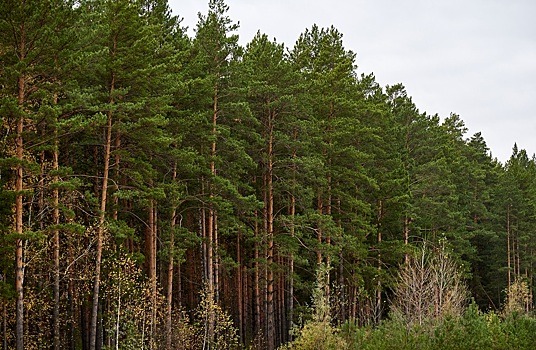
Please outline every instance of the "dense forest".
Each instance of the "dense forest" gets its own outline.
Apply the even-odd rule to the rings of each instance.
[[[291,48],[259,32],[244,48],[238,43],[238,22],[228,17],[225,0],[210,0],[208,13],[200,14],[193,38],[188,35],[179,18],[172,16],[166,0],[6,0],[0,2],[0,268],[1,336],[3,349],[221,349],[246,347],[271,350],[294,341],[288,348],[307,348],[307,341],[324,335],[321,348],[380,348],[381,341],[400,345],[396,334],[409,334],[402,325],[424,325],[427,319],[442,316],[432,339],[464,333],[469,326],[506,335],[492,341],[510,344],[507,314],[530,314],[533,308],[536,220],[536,158],[514,145],[511,157],[504,164],[493,158],[481,133],[469,136],[459,115],[439,116],[420,111],[402,84],[380,86],[372,74],[358,74],[355,54],[344,47],[342,35],[335,27],[321,28],[315,25],[305,29]],[[422,315],[403,303],[417,296],[433,305],[417,304]],[[536,328],[530,317],[516,321]],[[457,323],[443,314],[459,314]],[[432,338],[414,336],[422,344]]]

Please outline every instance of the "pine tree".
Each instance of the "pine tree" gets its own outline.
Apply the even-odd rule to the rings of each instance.
[[[503,229],[502,225],[498,224],[498,218],[496,212],[498,201],[499,176],[503,168],[492,157],[484,139],[480,133],[476,133],[468,140],[466,151],[471,170],[468,174],[467,184],[471,195],[468,204],[469,219],[468,229],[474,233],[471,242],[476,252],[475,256],[471,263],[472,276],[470,286],[473,297],[480,307],[497,309],[500,304],[500,295],[497,295],[497,280],[502,280],[493,275],[502,274],[502,264],[506,259],[497,258],[507,254],[503,249],[502,238],[500,233]],[[498,284],[503,286],[498,288],[498,290],[503,290],[506,285],[504,280]]]
[[[101,283],[101,264],[105,234],[115,236],[120,244],[126,234],[127,239],[132,239],[130,230],[121,230],[129,220],[119,215],[120,203],[131,206],[133,198],[146,208],[136,215],[146,218],[144,241],[146,269],[151,285],[152,302],[150,323],[151,327],[150,338],[154,337],[156,317],[157,279],[156,263],[158,216],[158,201],[163,198],[162,189],[158,187],[157,167],[161,159],[168,157],[168,149],[172,139],[167,135],[165,114],[169,111],[172,96],[173,80],[167,69],[174,59],[171,37],[175,27],[163,3],[152,1],[133,3],[126,1],[113,2],[99,1],[89,1],[82,4],[87,12],[82,20],[88,30],[85,45],[85,54],[89,59],[90,67],[96,73],[78,76],[81,91],[91,95],[88,108],[89,116],[104,122],[104,141],[102,151],[96,151],[102,158],[100,175],[101,183],[95,183],[95,196],[99,198],[98,219],[96,230],[96,261],[90,334],[90,349],[96,347],[100,287]],[[88,136],[99,139],[98,134]],[[130,212],[141,209],[136,206]],[[168,162],[167,171],[172,166]]]
[[[222,277],[224,244],[221,244],[222,235],[226,233],[232,234],[237,223],[232,203],[244,202],[247,189],[241,186],[240,177],[246,168],[252,165],[252,161],[245,151],[245,140],[240,137],[246,135],[240,133],[248,123],[248,112],[236,97],[239,92],[234,84],[237,74],[237,60],[241,53],[238,44],[238,37],[234,32],[239,28],[227,15],[228,7],[223,0],[210,0],[208,13],[204,16],[200,14],[192,49],[191,73],[202,95],[193,109],[197,116],[201,117],[198,138],[196,145],[206,167],[202,173],[200,189],[206,203],[201,209],[201,218],[200,235],[203,239],[203,258],[205,269],[205,281],[207,285],[207,298],[213,298],[216,303],[221,302]],[[207,336],[209,347],[212,342],[214,327],[214,315],[210,314],[207,323]],[[232,162],[233,166],[226,166]]]
[[[366,143],[372,133],[364,123],[365,117],[355,74],[355,54],[345,49],[342,42],[342,34],[332,27],[321,29],[314,26],[299,38],[291,54],[292,59],[304,76],[305,94],[300,96],[309,123],[308,142],[312,147],[309,151],[317,158],[316,181],[310,184],[316,189],[315,217],[316,247],[316,261],[330,263],[335,258],[339,259],[341,264],[345,260],[354,262],[348,281],[359,279],[359,266],[363,259],[364,239],[370,229],[368,218],[370,214],[370,207],[366,202],[365,193],[374,186],[374,181],[362,165],[369,159],[371,150],[367,148]],[[341,286],[345,284],[342,265],[338,270],[340,276],[338,281]],[[343,298],[351,298],[348,294]]]
[[[292,96],[295,74],[284,52],[284,46],[268,39],[266,35],[258,33],[246,47],[242,68],[246,72],[245,79],[248,89],[247,100],[251,111],[256,120],[260,144],[252,149],[252,156],[259,164],[258,181],[260,185],[258,197],[263,199],[263,236],[255,241],[255,252],[261,250],[260,241],[265,243],[266,264],[264,268],[266,272],[265,302],[266,306],[265,325],[256,324],[257,330],[266,329],[267,346],[271,348],[284,341],[291,325],[289,318],[292,314],[292,307],[285,303],[292,295],[284,295],[281,279],[275,274],[277,262],[282,259],[283,251],[289,253],[293,250],[283,246],[277,235],[278,223],[281,219],[280,214],[289,203],[285,193],[294,193],[289,187],[289,167],[283,159],[292,156],[288,149],[293,136],[292,122],[294,117],[295,102]],[[288,314],[275,305],[284,305],[289,309]],[[260,267],[257,262],[255,269],[258,276]],[[260,296],[256,296],[255,303],[260,303]],[[261,290],[257,285],[255,291]],[[256,310],[261,310],[260,304]]]
[[[33,138],[38,128],[47,127],[50,122],[50,117],[56,113],[54,104],[58,93],[51,91],[50,86],[56,86],[58,74],[59,51],[63,49],[67,42],[66,28],[72,13],[72,4],[68,1],[25,2],[7,1],[0,6],[1,21],[0,51],[2,66],[2,95],[5,117],[4,122],[6,127],[15,131],[9,150],[6,154],[10,156],[16,174],[13,188],[16,194],[14,207],[15,259],[15,287],[17,295],[16,316],[16,349],[24,348],[24,286],[26,258],[24,248],[25,243],[38,236],[31,234],[33,222],[26,219],[27,214],[32,212],[31,205],[26,205],[25,200],[33,186],[34,175],[37,167],[34,162],[36,155],[31,149],[46,149],[42,145],[51,146],[45,141]],[[54,343],[58,348],[58,314],[56,309],[54,313],[55,330]],[[36,191],[43,191],[37,183]],[[39,207],[43,210],[43,203],[41,199]],[[31,223],[25,226],[24,221]]]

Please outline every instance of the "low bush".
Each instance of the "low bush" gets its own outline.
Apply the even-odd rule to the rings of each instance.
[[[359,327],[352,323],[347,323],[342,326],[338,336],[344,340],[348,349],[371,350],[462,350],[487,349],[498,350],[521,349],[534,349],[536,344],[536,319],[527,315],[519,314],[514,314],[504,318],[494,312],[486,313],[480,312],[476,305],[470,305],[461,317],[449,316],[443,319],[426,322],[421,325],[407,325],[402,318],[394,316],[375,327]]]

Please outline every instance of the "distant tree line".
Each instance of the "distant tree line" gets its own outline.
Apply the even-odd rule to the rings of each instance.
[[[305,29],[291,49],[259,32],[245,48],[238,44],[238,24],[228,17],[224,0],[210,0],[208,13],[200,14],[194,37],[189,37],[177,17],[172,16],[166,0],[16,0],[0,2],[0,253],[1,338],[4,349],[226,348],[251,344],[271,350],[294,339],[292,329],[316,314],[309,309],[318,284],[317,269],[327,267],[322,284],[331,324],[377,325],[390,311],[400,270],[406,269],[423,243],[446,250],[467,283],[469,293],[482,310],[501,310],[509,288],[522,282],[528,291],[525,310],[533,309],[536,220],[536,159],[514,146],[511,158],[504,164],[494,159],[480,132],[468,138],[463,121],[455,114],[441,117],[419,111],[402,84],[381,87],[372,74],[357,75],[356,55],[344,47],[341,33],[333,27]]]

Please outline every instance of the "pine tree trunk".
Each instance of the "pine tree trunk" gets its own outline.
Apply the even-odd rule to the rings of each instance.
[[[260,235],[258,221],[258,213],[259,212],[255,211],[255,226],[254,233],[256,238],[255,242],[254,255],[254,288],[255,310],[255,329],[259,336],[264,328],[262,323],[261,308],[262,303],[261,301],[260,278],[260,265],[259,261],[260,257],[260,252],[259,241]]]
[[[383,219],[383,201],[379,200],[378,216],[377,221],[377,235],[378,251],[377,255],[378,263],[378,271],[376,297],[375,323],[378,324],[381,318],[382,291],[381,277],[382,269],[382,260],[381,251],[380,247],[382,242],[382,230],[381,223]]]
[[[331,172],[333,167],[332,163],[332,158],[329,152],[331,150],[333,143],[332,138],[332,134],[333,128],[332,124],[335,117],[334,105],[333,101],[330,101],[330,109],[328,119],[328,124],[326,132],[327,138],[327,142],[329,149],[325,151],[327,159],[326,162],[327,163],[328,173],[326,181],[327,183],[327,196],[325,206],[325,214],[330,218],[332,214],[332,177]],[[327,278],[325,286],[326,290],[326,296],[329,301],[330,294],[330,275],[328,270],[326,277]],[[329,230],[326,236],[326,245],[329,247],[331,244],[331,236]],[[326,266],[330,267],[331,258],[328,251],[326,255]]]
[[[319,224],[317,228],[317,236],[318,246],[316,254],[317,254],[317,267],[321,264],[323,259],[321,250],[323,237],[322,228],[322,224],[320,221]],[[321,216],[324,214],[323,201],[322,196],[319,192],[317,199],[317,210],[319,215]]]
[[[37,186],[38,194],[37,216],[44,214],[46,210],[45,207],[45,189],[46,165],[46,154],[44,150],[40,152],[40,161],[39,159],[40,167],[40,172],[38,184]],[[39,229],[44,231],[45,224],[45,220],[39,220]],[[43,139],[44,137],[45,130],[41,130],[40,138]]]
[[[287,312],[286,297],[286,292],[285,294],[286,286],[286,278],[284,274],[280,272],[278,280],[279,281],[278,286],[278,302],[279,306],[278,311],[278,345],[283,344],[286,340],[286,336],[287,332],[286,328],[288,311]],[[278,255],[279,264],[281,267],[285,266],[285,259],[282,255]]]
[[[204,279],[203,283],[206,283],[208,288],[209,269],[208,271],[208,210],[204,205],[200,210],[199,227],[200,235],[202,239],[201,248],[203,273]],[[204,196],[205,194],[205,179],[201,177],[201,195]]]
[[[265,179],[265,198],[266,224],[265,224],[267,239],[267,346],[268,350],[273,350],[275,347],[275,338],[276,336],[274,308],[274,275],[273,271],[274,257],[274,211],[273,174],[273,164],[274,160],[273,147],[273,117],[272,112],[269,112],[268,121],[267,165]]]
[[[295,235],[296,204],[296,197],[294,192],[297,186],[297,164],[296,166],[297,153],[296,148],[293,148],[292,153],[292,163],[291,167],[292,175],[292,185],[293,185],[290,197],[289,215],[291,220],[290,233],[291,238],[294,239]],[[288,323],[287,327],[290,331],[293,327],[294,311],[294,254],[291,252],[289,259],[289,274],[288,311]],[[297,143],[298,137],[298,131],[295,127],[293,131],[293,141]],[[293,341],[293,337],[291,332],[288,333],[288,341]]]
[[[410,218],[406,215],[404,219],[404,225],[403,229],[404,233],[404,245],[407,247],[409,243],[410,223]],[[404,260],[406,264],[409,262],[409,257],[407,251],[404,256]]]
[[[16,170],[16,176],[15,191],[16,195],[15,204],[15,231],[18,236],[15,242],[16,248],[16,252],[15,256],[16,262],[15,280],[16,302],[16,350],[24,350],[24,292],[23,288],[24,280],[24,270],[23,232],[23,196],[22,192],[23,188],[23,169],[22,164],[18,164]],[[24,151],[23,139],[24,123],[24,117],[22,112],[17,123],[16,150],[16,157],[22,163]],[[18,104],[22,111],[25,100],[25,78],[21,75],[18,79]],[[23,55],[25,51],[24,28],[22,28],[20,51]]]
[[[8,350],[8,342],[7,323],[7,307],[5,302],[2,302],[2,349],[4,350]]]
[[[121,158],[119,152],[116,151],[120,149],[121,141],[121,137],[118,131],[115,138],[114,147],[115,151],[116,149],[115,159],[114,163],[116,180],[114,183],[114,190],[116,193],[119,189],[120,169],[120,164]],[[119,200],[118,196],[113,196],[113,206],[112,217],[114,221],[118,220],[118,210]]]
[[[146,258],[148,263],[147,267],[148,271],[148,275],[151,291],[151,306],[150,330],[149,336],[153,339],[155,329],[156,317],[156,308],[157,286],[156,254],[156,207],[154,199],[149,199],[148,216],[148,220],[145,239],[146,249]]]
[[[101,279],[101,268],[104,230],[106,209],[107,205],[107,191],[108,187],[112,137],[112,111],[110,110],[107,115],[106,137],[104,149],[104,165],[102,179],[102,183],[100,203],[99,224],[97,228],[96,257],[94,284],[92,302],[92,308],[90,326],[89,350],[96,350],[97,333],[100,285]],[[115,74],[112,74],[112,77],[110,87],[110,104],[114,103],[113,95],[115,87]]]
[[[287,330],[291,330],[293,326],[294,308],[294,255],[295,254],[291,253],[289,259],[289,272],[288,281],[289,287],[288,296],[288,317]],[[296,211],[296,200],[294,195],[291,195],[289,214],[291,218],[290,234],[293,239],[295,236],[295,228],[294,223]],[[291,332],[288,332],[288,340],[292,342],[293,338]]]
[[[507,259],[507,263],[508,289],[510,288],[512,284],[511,269],[511,243],[510,245],[511,239],[510,216],[510,205],[508,205],[507,210]]]
[[[59,199],[59,189],[55,186],[52,193],[53,199],[53,225],[55,225],[53,233],[53,249],[54,271],[54,281],[53,292],[54,296],[53,321],[53,345],[55,350],[59,350],[60,346],[60,318],[59,314],[60,304],[60,233],[58,227],[60,222]],[[59,157],[58,152],[59,142],[57,136],[57,130],[55,130],[55,145],[53,155],[53,168],[56,172],[59,168]],[[53,179],[54,183],[59,182],[59,177],[55,174]]]
[[[217,215],[212,201],[210,202],[208,212],[208,222],[206,226],[207,240],[207,284],[209,303],[210,304],[216,300],[216,285],[217,281],[215,276],[218,272],[215,255],[218,249],[217,244],[217,233],[215,229],[217,226]],[[210,150],[210,170],[213,177],[217,175],[215,162],[217,147],[217,127],[218,111],[219,107],[218,102],[218,87],[217,84],[214,88],[213,103],[212,125],[211,134],[213,138]],[[207,338],[209,344],[212,344],[213,338],[215,317],[214,310],[210,307],[208,318],[208,331]],[[214,199],[214,181],[210,180],[208,185],[209,189],[209,195],[210,199]]]
[[[243,293],[243,284],[242,267],[243,261],[242,263],[241,248],[241,235],[240,230],[237,235],[237,289],[238,287],[237,294],[238,318],[239,332],[240,341],[244,344],[244,324],[245,326],[244,317],[244,311],[243,304],[244,306]]]
[[[207,248],[207,253],[206,251],[207,259],[206,263],[207,265],[207,297],[209,300],[210,309],[207,310],[208,314],[207,335],[207,343],[212,344],[214,329],[215,315],[213,310],[212,305],[215,299],[214,284],[214,259],[213,254],[214,248],[213,243],[214,239],[213,235],[214,221],[214,210],[210,207],[208,215],[208,221],[206,229],[207,231],[207,238],[206,242]]]
[[[214,266],[214,301],[219,304],[220,292],[220,280],[219,278],[220,274],[219,247],[218,224],[218,215],[217,211],[213,211],[214,217],[213,223],[214,225],[213,231],[214,243],[213,242],[214,252],[213,258]]]
[[[515,256],[517,257],[516,262],[515,269],[514,267],[515,273],[515,277],[518,278],[521,274],[521,270],[520,266],[521,266],[520,262],[521,256],[520,245],[519,240],[520,242],[518,230],[516,230],[515,241]]]
[[[174,263],[174,241],[176,221],[177,208],[174,204],[171,215],[170,230],[169,253],[169,258],[167,272],[167,282],[166,299],[167,303],[166,312],[166,349],[171,349],[172,335],[172,313],[173,291]],[[177,176],[176,163],[173,168],[173,176],[172,181],[175,182]]]

